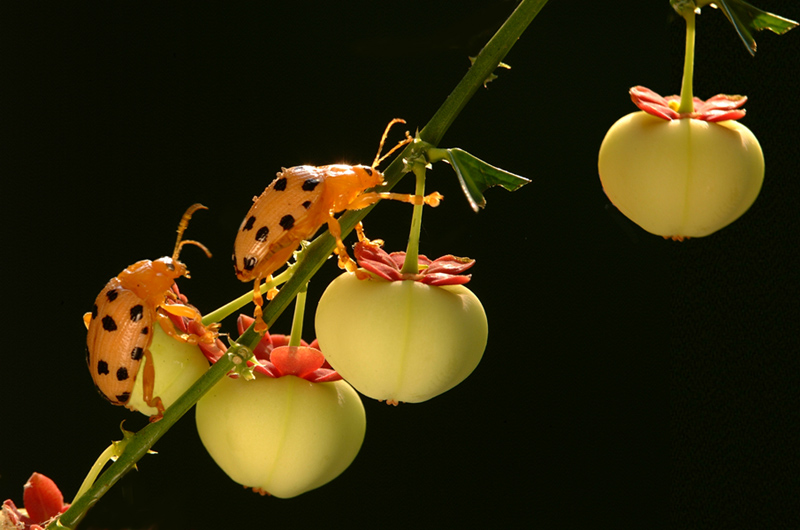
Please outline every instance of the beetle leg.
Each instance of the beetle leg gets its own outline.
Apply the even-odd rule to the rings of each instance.
[[[382,239],[371,240],[366,237],[362,222],[359,221],[356,225],[355,229],[359,242],[362,242],[372,246],[381,247],[386,243]]]
[[[339,256],[338,263],[339,267],[355,274],[360,279],[365,279],[369,278],[369,274],[359,270],[356,262],[351,259],[343,242],[341,236],[341,226],[338,221],[334,216],[330,214],[327,222],[331,235],[336,239],[336,249],[333,251]],[[356,229],[360,239],[363,235],[363,226],[357,226]]]
[[[262,334],[268,330],[268,327],[266,323],[263,319],[263,313],[262,309],[263,303],[263,299],[260,287],[260,277],[257,277],[254,283],[254,290],[253,301],[255,306],[254,313],[255,322],[254,329],[257,333]],[[270,296],[271,290],[267,297],[271,300]],[[277,293],[276,289],[273,290]]]
[[[276,297],[279,292],[279,291],[276,287],[272,287],[267,291],[266,296],[267,300],[271,301],[272,300]],[[269,275],[266,280],[267,282],[272,281],[273,278],[272,275]]]
[[[345,269],[350,272],[355,272],[357,265],[349,256],[341,237],[341,226],[338,221],[333,215],[329,215],[327,222],[330,234],[333,236],[336,242],[336,246],[335,253],[339,256],[338,261],[339,268]]]
[[[91,319],[91,312],[88,312],[84,314],[83,319],[85,325],[88,331]]]
[[[178,316],[187,317],[193,320],[201,318],[201,315],[197,309],[191,306],[186,305],[182,304],[164,304],[160,306],[160,307],[169,313]]]
[[[158,311],[156,313],[157,320],[162,329],[166,334],[175,339],[190,344],[197,344],[200,342],[212,344],[216,341],[218,325],[203,326],[201,320],[200,313],[195,309],[188,306],[181,306],[177,304],[159,307],[166,312]],[[165,312],[188,317],[197,324],[194,328],[202,330],[202,333],[186,332],[179,331],[176,327],[174,323]],[[169,308],[176,308],[181,307],[185,309],[178,313],[173,313]],[[184,311],[189,309],[195,310],[193,314]]]
[[[403,194],[387,192],[368,192],[361,194],[352,202],[347,206],[347,210],[356,210],[364,208],[382,199],[402,201],[417,205],[425,204],[434,207],[438,206],[440,202],[444,197],[438,192],[434,192],[426,196],[422,196],[407,194]]]
[[[143,401],[149,406],[157,409],[158,413],[150,417],[149,421],[154,422],[162,419],[165,408],[160,397],[154,396],[155,372],[154,364],[152,355],[149,349],[145,349],[144,353],[145,363],[143,377]]]

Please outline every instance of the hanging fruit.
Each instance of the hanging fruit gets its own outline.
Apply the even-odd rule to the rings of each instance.
[[[708,1],[672,0],[673,8],[686,19],[687,27],[683,82],[680,96],[663,97],[644,87],[634,87],[629,91],[634,104],[641,109],[622,118],[613,125],[604,138],[599,152],[598,169],[603,188],[610,201],[625,215],[649,232],[676,240],[709,235],[732,223],[748,210],[760,192],[764,177],[764,159],[760,143],[749,129],[736,121],[746,115],[742,107],[747,100],[744,96],[718,95],[705,101],[693,97],[692,89],[696,14]],[[722,9],[753,54],[756,48],[750,30],[768,29],[781,34],[795,26],[795,22],[761,11],[740,0],[726,0],[721,3]]]
[[[404,252],[388,254],[376,245],[362,240],[356,245],[354,253],[360,266],[374,274],[360,280],[355,273],[344,273],[330,284],[321,298],[316,312],[316,329],[318,338],[328,360],[338,373],[365,396],[390,403],[426,401],[456,386],[472,372],[481,360],[488,339],[488,325],[485,312],[478,298],[462,284],[470,280],[462,273],[474,264],[474,260],[446,256],[432,261],[423,256],[418,257],[419,273],[403,273],[402,267],[406,257]]]

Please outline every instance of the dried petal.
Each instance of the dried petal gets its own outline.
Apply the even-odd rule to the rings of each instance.
[[[442,273],[436,273],[432,274],[425,274],[419,281],[424,284],[437,286],[452,285],[460,285],[468,283],[471,279],[471,275],[454,275]]]
[[[458,257],[451,255],[446,255],[431,262],[426,271],[426,274],[448,274],[455,275],[460,274],[472,267],[475,263],[475,259]]]
[[[737,120],[745,116],[746,113],[744,109],[734,110],[718,110],[714,109],[703,113],[703,121],[716,122],[730,120]]]
[[[707,100],[703,104],[706,109],[734,109],[742,107],[747,102],[747,97],[739,95],[729,95],[719,94]]]
[[[354,253],[355,257],[361,267],[389,281],[395,281],[402,280],[402,276],[400,269],[402,261],[398,267],[397,261],[378,246],[364,242],[360,242],[355,246]]]
[[[26,524],[30,524],[30,519],[18,510],[12,500],[8,499],[4,501],[1,512],[0,510],[0,528],[24,529]]]
[[[680,114],[670,107],[668,100],[651,90],[641,86],[637,86],[630,89],[629,93],[634,104],[642,110],[652,115],[668,120],[676,119],[680,118]]]

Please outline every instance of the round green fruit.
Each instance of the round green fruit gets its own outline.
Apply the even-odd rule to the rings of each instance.
[[[261,493],[268,493],[279,498],[290,498],[321,486],[338,476],[351,464],[360,449],[365,435],[366,419],[363,405],[357,393],[344,381],[315,383],[290,375],[278,378],[258,377],[250,381],[225,377],[197,402],[196,422],[199,435],[208,452],[224,472],[234,481]]]
[[[198,346],[179,341],[167,335],[159,325],[155,325],[153,339],[149,349],[152,355],[155,372],[154,389],[153,396],[160,397],[165,407],[169,407],[192,385],[208,370],[209,364]],[[144,369],[148,359],[143,357],[129,402],[126,406],[130,409],[138,411],[148,416],[157,414],[157,409],[149,406],[143,401],[143,391]]]
[[[711,122],[690,118],[665,120],[640,111],[624,116],[611,127],[601,145],[598,166],[601,181],[607,197],[622,213],[649,232],[669,238],[677,239],[706,236],[732,223],[752,205],[760,191],[764,175],[764,160],[761,148],[756,138],[748,128],[735,121]]]
[[[332,367],[361,393],[372,398],[392,403],[425,401],[454,387],[466,378],[480,362],[487,343],[488,327],[486,315],[478,298],[463,285],[433,286],[413,281],[386,281],[379,279],[358,280],[353,273],[344,273],[331,283],[321,298],[316,313],[316,331],[321,350]]]

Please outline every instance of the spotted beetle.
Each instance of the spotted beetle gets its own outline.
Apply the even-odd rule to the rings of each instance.
[[[236,275],[242,282],[254,281],[254,296],[256,323],[256,331],[263,332],[268,328],[262,319],[260,281],[269,279],[274,271],[287,262],[303,240],[309,239],[326,223],[331,234],[335,239],[340,268],[352,271],[358,267],[349,257],[341,236],[341,227],[334,214],[346,210],[362,209],[382,199],[391,199],[417,204],[437,206],[442,197],[437,191],[425,197],[405,194],[365,191],[383,184],[384,176],[376,167],[389,155],[412,140],[409,136],[381,157],[384,142],[392,125],[406,121],[394,118],[387,126],[380,141],[378,152],[372,166],[356,165],[297,166],[282,170],[260,196],[253,198],[253,204],[239,227],[232,257]]]
[[[149,347],[153,338],[153,326],[156,321],[167,334],[181,341],[193,344],[200,342],[214,343],[217,335],[217,326],[209,326],[202,336],[177,331],[168,314],[187,317],[198,322],[202,318],[197,308],[181,303],[171,288],[178,277],[190,277],[186,266],[177,259],[184,244],[191,244],[199,247],[211,258],[209,250],[197,241],[181,239],[193,212],[207,207],[195,203],[184,214],[179,224],[177,239],[172,257],[163,257],[154,261],[142,260],[128,267],[109,281],[97,297],[91,312],[84,314],[84,322],[87,328],[87,361],[92,378],[99,392],[114,405],[128,405],[142,357],[146,358],[143,385],[144,401],[159,412],[150,419],[155,421],[161,418],[165,409],[160,397],[153,395],[155,372]]]

